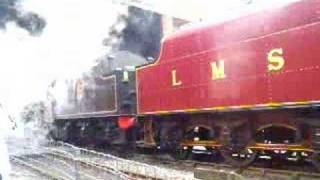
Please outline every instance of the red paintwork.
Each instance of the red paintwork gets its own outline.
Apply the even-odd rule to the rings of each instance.
[[[320,99],[320,0],[304,0],[281,8],[265,11],[217,25],[206,25],[181,31],[165,39],[162,46],[162,51],[157,63],[137,70],[138,86],[138,112],[142,114],[163,111],[170,111],[190,109],[200,109],[224,106],[231,106],[265,104],[275,102],[315,101]],[[273,73],[267,72],[267,53],[274,48],[282,48],[284,52],[285,66],[280,72]],[[226,78],[221,80],[211,80],[211,74],[210,63],[219,59],[225,59],[225,66]],[[177,72],[177,78],[184,83],[176,88],[171,85],[171,72],[174,68]]]
[[[123,116],[125,117],[119,117],[118,120],[118,125],[121,129],[125,130],[131,127],[135,124],[135,120],[134,117],[127,117]]]

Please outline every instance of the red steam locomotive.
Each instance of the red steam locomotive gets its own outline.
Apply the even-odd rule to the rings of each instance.
[[[122,143],[128,140],[136,145],[172,150],[183,158],[197,146],[206,151],[218,151],[229,162],[236,166],[245,166],[251,163],[259,156],[271,158],[278,156],[298,161],[308,159],[320,169],[319,153],[320,149],[320,46],[320,0],[302,0],[283,7],[264,11],[219,24],[207,24],[182,30],[164,39],[159,59],[154,63],[138,67],[134,70],[121,69],[103,77],[85,78],[80,81],[69,81],[68,100],[56,101],[56,123],[60,139],[66,138],[72,141],[82,138],[81,143]]]

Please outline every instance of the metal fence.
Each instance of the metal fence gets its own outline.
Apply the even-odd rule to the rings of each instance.
[[[88,180],[105,179],[111,180],[134,179],[163,179],[168,180],[172,179],[177,180],[183,179],[187,180],[196,179],[232,179],[243,180],[242,176],[235,173],[218,170],[214,174],[210,175],[204,173],[204,176],[196,170],[196,172],[180,170],[175,170],[169,167],[161,167],[157,165],[152,165],[122,158],[112,155],[82,148],[62,142],[50,141],[42,145],[36,144],[21,143],[20,147],[15,147],[25,150],[21,153],[11,154],[11,161],[30,168],[51,179],[80,180],[84,179]]]
[[[95,151],[77,147],[70,144],[65,143],[61,142],[50,142],[47,151],[56,156],[70,157],[76,164],[74,169],[78,170],[79,173],[82,170],[78,167],[92,167],[111,173],[115,174],[119,177],[126,179],[132,179],[136,178],[143,179],[196,179],[193,177],[193,173],[185,171],[175,170],[147,164],[139,162],[121,158],[108,154],[102,153]],[[81,176],[81,174],[75,174],[76,177]]]

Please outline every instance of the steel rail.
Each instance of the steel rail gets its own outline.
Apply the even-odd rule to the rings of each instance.
[[[253,175],[257,177],[269,177],[267,176],[274,177],[286,177],[289,179],[293,179],[298,180],[299,178],[304,179],[311,179],[309,178],[316,179],[320,179],[320,173],[314,172],[309,172],[293,170],[283,170],[267,168],[255,167],[251,166],[246,168],[240,168],[234,167],[230,165],[221,163],[205,162],[196,161],[192,160],[178,160],[159,159],[160,162],[173,165],[176,166],[178,163],[181,168],[181,166],[192,167],[195,169],[199,168],[202,169],[206,169],[209,173],[209,171],[217,173],[229,173],[239,177],[236,179],[242,179],[238,176]],[[155,159],[155,156],[151,158]]]
[[[281,177],[285,176],[288,178],[298,179],[301,178],[307,178],[320,179],[320,173],[314,172],[306,172],[302,170],[288,170],[276,169],[257,167],[252,166],[245,168],[237,168],[227,164],[222,163],[206,162],[197,161],[191,160],[173,160],[157,158],[157,156],[150,155],[146,155],[150,159],[156,160],[155,164],[160,163],[164,163],[174,165],[174,167],[192,167],[195,169],[202,166],[212,171],[216,171],[227,172],[235,175],[236,176],[240,175],[241,176],[250,174],[261,177],[261,176],[265,177],[269,175],[272,176],[277,176]],[[104,157],[114,157],[114,156],[94,151],[95,150],[90,150],[79,148],[82,154],[93,154],[100,155]],[[76,147],[68,143],[60,142],[55,142],[57,146],[62,146],[70,148],[74,148]],[[130,174],[130,171],[121,171],[127,174]],[[145,162],[141,161],[139,163],[145,164]],[[152,173],[148,178],[152,178]],[[134,173],[131,172],[131,175],[134,175]],[[98,165],[102,164],[95,164]]]
[[[115,175],[122,176],[122,178],[126,178],[127,179],[131,177],[127,176],[121,172],[118,171],[114,168],[110,168],[106,166],[101,165],[97,163],[92,162],[85,160],[80,159],[82,158],[75,158],[68,156],[63,155],[63,153],[65,152],[54,149],[50,149],[53,151],[58,151],[56,152],[46,152],[46,154],[50,154],[56,157],[69,161],[75,161],[81,164],[84,164],[95,168],[98,169],[105,171],[108,173]],[[96,179],[95,177],[94,179]]]
[[[88,158],[77,158],[82,162],[87,163],[92,165],[114,170],[127,175],[130,177],[136,177],[148,179],[181,179],[181,176],[183,176],[182,171],[171,169],[166,170],[165,168],[157,167],[159,166],[154,166],[141,162],[134,161],[117,157],[112,155],[77,147],[67,143],[61,142],[51,142],[48,144],[54,147],[58,147],[57,152],[61,152],[63,153],[67,151],[72,152],[76,152],[81,153],[82,157],[86,155]],[[95,162],[91,160],[89,162],[88,159],[95,159],[91,157],[98,158],[99,162]],[[184,179],[196,179],[185,175]],[[55,148],[51,148],[51,151],[54,151]],[[166,172],[170,170],[170,173]]]
[[[83,177],[83,176],[88,177],[85,179],[90,179],[94,180],[98,179],[92,176],[88,173],[86,173],[82,171],[78,171],[77,174],[78,172],[80,176]],[[65,165],[71,169],[72,169],[75,167],[71,165],[64,161],[60,159],[55,158],[54,160],[59,162],[63,164],[64,165]],[[44,154],[41,154],[41,156],[45,158],[50,157],[45,155],[48,153]],[[70,177],[68,174],[63,171],[60,171],[64,173],[62,174],[66,174],[65,175]],[[72,176],[71,179],[74,179]],[[44,162],[43,164],[45,165]],[[56,167],[55,169],[57,169]],[[74,171],[76,171],[75,169]]]
[[[70,180],[70,179],[62,177],[63,176],[59,176],[42,168],[39,167],[20,159],[16,157],[10,157],[10,161],[14,163],[16,163],[28,168],[39,173],[44,176],[49,178],[50,179],[57,179],[66,180]]]
[[[112,161],[109,165],[107,161],[109,161],[108,160],[100,162],[96,162],[78,158],[77,160],[79,163],[94,167],[98,169],[99,169],[110,172],[111,173],[118,172],[118,176],[120,174],[124,175],[126,179],[135,179],[135,177],[139,178],[140,179],[159,179],[156,177],[156,173],[151,173],[150,175],[141,169],[137,170],[133,170],[128,166],[126,167],[122,166],[122,168],[116,165],[115,167],[111,167],[114,165]],[[47,152],[51,154],[53,154],[57,157],[64,158],[71,160],[73,160],[73,159],[67,156],[62,156],[57,153],[51,152]]]
[[[39,168],[40,167],[48,167],[49,164],[43,162],[37,159],[39,159],[39,158],[27,156],[23,156],[18,158],[21,160],[24,160],[25,162],[34,163],[32,164],[37,164]],[[62,170],[62,168],[59,168],[54,166],[50,166],[50,171],[54,170],[55,173],[53,174],[59,174],[63,175],[59,177],[67,177],[64,179],[73,179],[73,177],[69,175],[68,175],[66,171]]]

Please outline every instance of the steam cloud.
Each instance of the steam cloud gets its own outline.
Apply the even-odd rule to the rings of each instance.
[[[1,84],[0,93],[0,102],[6,106],[9,112],[17,118],[20,117],[20,112],[26,104],[40,101],[46,99],[46,91],[49,83],[56,79],[61,79],[68,77],[76,76],[86,71],[96,63],[95,59],[106,54],[109,49],[101,42],[104,38],[109,36],[109,29],[116,21],[120,14],[126,14],[128,8],[112,4],[112,1],[99,0],[91,1],[65,0],[26,0],[22,1],[14,0],[0,0],[0,80]]]

